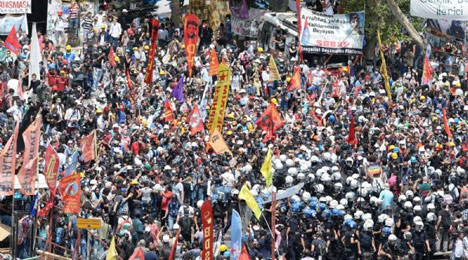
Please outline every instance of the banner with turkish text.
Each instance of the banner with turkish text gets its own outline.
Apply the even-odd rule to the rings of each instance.
[[[192,14],[188,14],[185,16],[184,33],[184,37],[185,49],[187,57],[187,62],[189,74],[189,77],[192,77],[192,70],[194,62],[194,58],[197,48],[198,35],[200,23],[199,19],[196,15]]]
[[[218,130],[219,129],[215,129],[214,131],[209,137],[208,143],[211,148],[216,152],[214,153],[221,154],[226,152],[232,154],[232,153],[228,147],[221,134]]]
[[[201,209],[202,226],[203,238],[203,242],[201,259],[204,260],[212,260],[213,258],[213,242],[214,238],[213,233],[213,222],[214,222],[211,202],[208,200],[203,202]]]
[[[23,164],[18,174],[18,179],[21,185],[20,190],[22,194],[27,195],[35,195],[35,181],[37,177],[37,158],[38,154],[41,135],[42,117],[38,116],[34,122],[30,124],[26,130],[22,134],[25,146],[23,160]]]
[[[19,127],[19,123],[17,122],[14,132],[4,147],[0,155],[0,171],[1,169],[0,178],[0,195],[4,196],[13,195],[14,193],[15,170],[16,168],[16,152],[18,135]]]
[[[57,153],[52,146],[52,145],[49,144],[46,150],[45,155],[45,160],[44,173],[46,180],[48,186],[51,193],[51,194],[55,195],[57,187],[57,181],[58,171],[60,163],[60,159]]]
[[[32,0],[0,0],[0,14],[27,14],[31,13],[31,9],[32,3],[31,5]]]
[[[80,174],[76,173],[77,174],[72,174],[64,177],[60,180],[59,189],[64,205],[63,209],[63,213],[78,214],[80,211],[81,183]]]
[[[152,18],[151,23],[152,23],[151,42],[151,47],[146,74],[144,81],[144,82],[148,84],[152,83],[153,80],[154,60],[157,44],[158,36],[159,24],[159,20]]]
[[[224,120],[224,118],[231,81],[231,71],[229,67],[224,63],[219,64],[218,82],[216,86],[209,116],[207,127],[212,134],[216,128],[222,133],[222,127]]]

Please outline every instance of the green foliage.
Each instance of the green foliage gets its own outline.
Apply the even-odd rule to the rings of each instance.
[[[377,29],[381,29],[382,39],[384,42],[400,40],[401,41],[410,41],[411,39],[402,26],[393,15],[387,4],[386,0],[348,0],[343,2],[343,11],[346,13],[365,10],[366,14],[365,29],[366,35],[368,39],[376,38]],[[407,15],[408,18],[412,23],[416,30],[421,31],[423,22],[422,19],[415,17],[409,16],[410,4],[410,0],[395,0],[403,13]]]

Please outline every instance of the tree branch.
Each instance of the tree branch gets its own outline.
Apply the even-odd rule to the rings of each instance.
[[[407,31],[408,32],[410,37],[418,44],[422,51],[423,50],[427,47],[426,46],[424,38],[420,36],[418,32],[411,23],[406,16],[401,10],[395,1],[396,0],[386,0],[391,11],[393,15],[398,21]]]

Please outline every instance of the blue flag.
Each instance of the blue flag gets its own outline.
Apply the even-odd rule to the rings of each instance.
[[[241,253],[242,245],[242,225],[241,218],[239,214],[236,210],[232,209],[231,228],[231,256],[231,260],[237,260],[239,257]]]
[[[175,88],[172,90],[171,95],[181,102],[184,102],[185,100],[183,93],[183,88],[184,78],[182,74],[181,77],[178,82]]]
[[[64,177],[69,175],[73,173],[73,171],[75,171],[77,167],[79,157],[79,153],[80,152],[76,151],[71,155],[71,161],[66,168],[65,171]],[[68,162],[68,159],[67,160]]]
[[[35,217],[35,216],[37,212],[38,205],[37,200],[38,195],[37,192],[36,193],[33,199],[30,210],[30,213],[29,213],[31,217]]]

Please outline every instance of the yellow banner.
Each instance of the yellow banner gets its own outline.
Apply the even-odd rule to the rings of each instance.
[[[281,80],[281,78],[275,62],[272,55],[270,56],[269,67],[269,81],[271,82],[277,80]]]
[[[384,55],[382,48],[382,46],[380,34],[380,30],[378,30],[377,33],[378,40],[380,51],[381,61],[382,59],[381,70],[382,76],[385,82],[385,87],[389,100],[393,99],[392,98],[391,90],[390,87],[389,80],[386,68],[386,63]]]
[[[218,82],[214,93],[213,102],[210,111],[207,127],[210,133],[213,133],[215,129],[218,129],[220,133],[222,133],[222,129],[229,91],[231,80],[231,71],[227,65],[224,62],[219,65]]]
[[[261,214],[261,210],[258,205],[254,197],[249,189],[245,183],[239,193],[238,198],[246,201],[247,206],[251,209],[257,219],[260,219]]]

